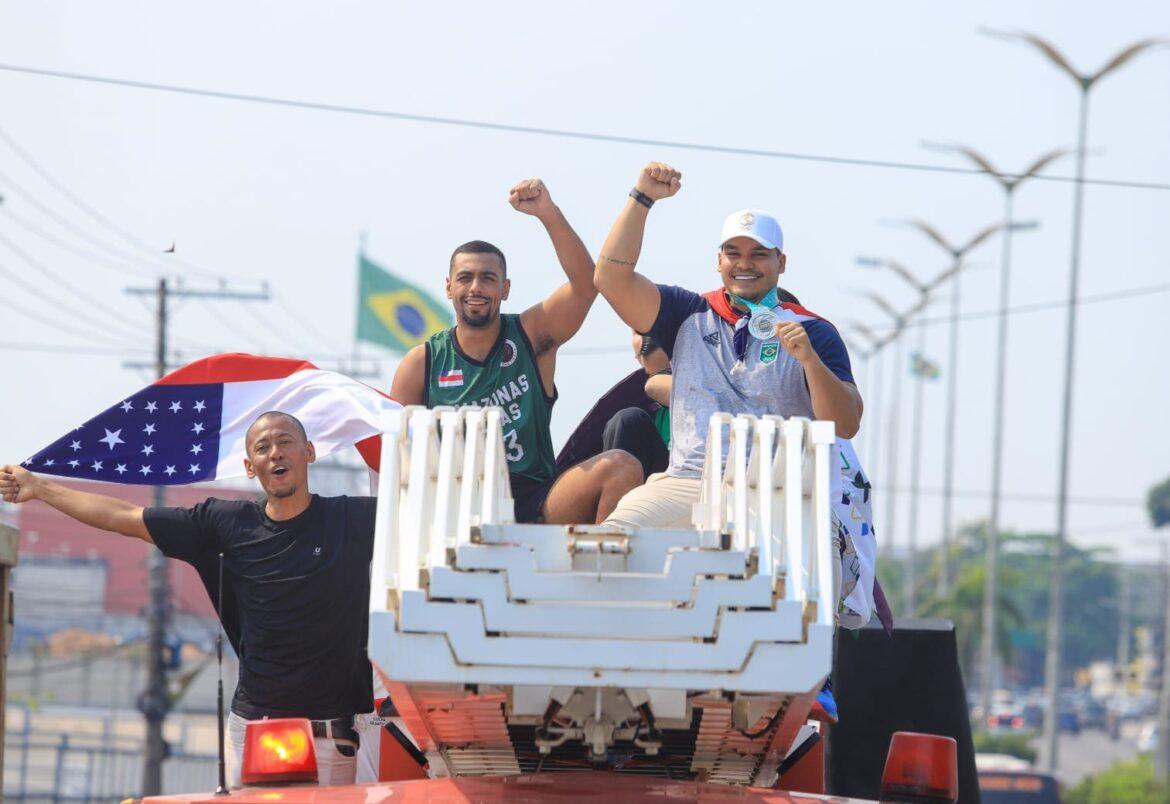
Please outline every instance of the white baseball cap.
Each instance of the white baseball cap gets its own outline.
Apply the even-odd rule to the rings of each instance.
[[[771,213],[761,209],[744,209],[731,214],[724,220],[720,245],[736,237],[745,236],[751,238],[767,248],[774,248],[783,252],[783,234],[779,223]]]

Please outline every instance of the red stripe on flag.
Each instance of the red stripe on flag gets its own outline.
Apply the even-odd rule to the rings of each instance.
[[[155,383],[159,385],[203,384],[282,379],[298,371],[317,369],[315,365],[304,360],[251,355],[243,352],[216,355],[193,362],[166,375]]]

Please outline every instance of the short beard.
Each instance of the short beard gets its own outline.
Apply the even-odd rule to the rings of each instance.
[[[299,490],[299,486],[292,486],[286,490],[279,492],[265,492],[271,497],[277,499],[282,499],[294,496]]]
[[[458,312],[461,323],[472,328],[483,328],[491,325],[495,320],[497,314],[492,311],[487,311],[478,314],[474,313],[470,313],[462,309]]]

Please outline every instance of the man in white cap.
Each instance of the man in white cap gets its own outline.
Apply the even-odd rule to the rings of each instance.
[[[725,219],[716,265],[724,286],[702,295],[674,286],[656,284],[636,270],[650,208],[656,201],[675,195],[681,186],[681,172],[663,163],[650,163],[642,170],[626,204],[605,241],[595,269],[595,285],[621,318],[639,333],[651,335],[669,355],[673,376],[670,404],[672,442],[670,463],[665,473],[652,475],[646,483],[625,495],[605,523],[628,526],[683,527],[690,525],[692,505],[699,499],[709,417],[714,412],[791,415],[834,421],[839,437],[852,438],[859,429],[863,402],[854,384],[846,347],[833,325],[807,310],[776,284],[786,265],[781,227],[774,217],[761,209],[745,209]]]

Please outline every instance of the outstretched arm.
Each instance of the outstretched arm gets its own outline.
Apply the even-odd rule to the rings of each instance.
[[[0,468],[0,496],[7,503],[23,503],[33,499],[38,499],[70,517],[86,525],[140,539],[153,544],[153,540],[145,524],[142,507],[127,501],[102,495],[77,491],[44,479],[29,472],[21,466],[6,465]]]
[[[541,353],[564,344],[579,330],[596,296],[593,280],[594,263],[582,241],[552,199],[541,179],[529,179],[514,186],[509,193],[509,201],[515,209],[538,218],[547,231],[561,266],[570,281],[555,290],[549,297],[522,313],[521,322],[538,352]]]
[[[657,286],[646,277],[635,272],[635,267],[640,255],[649,208],[631,197],[627,201],[609,233],[602,249],[594,276],[594,284],[625,323],[640,333],[648,332],[658,315],[660,298]],[[650,163],[641,170],[634,189],[655,201],[674,195],[681,187],[681,172],[663,163]]]

